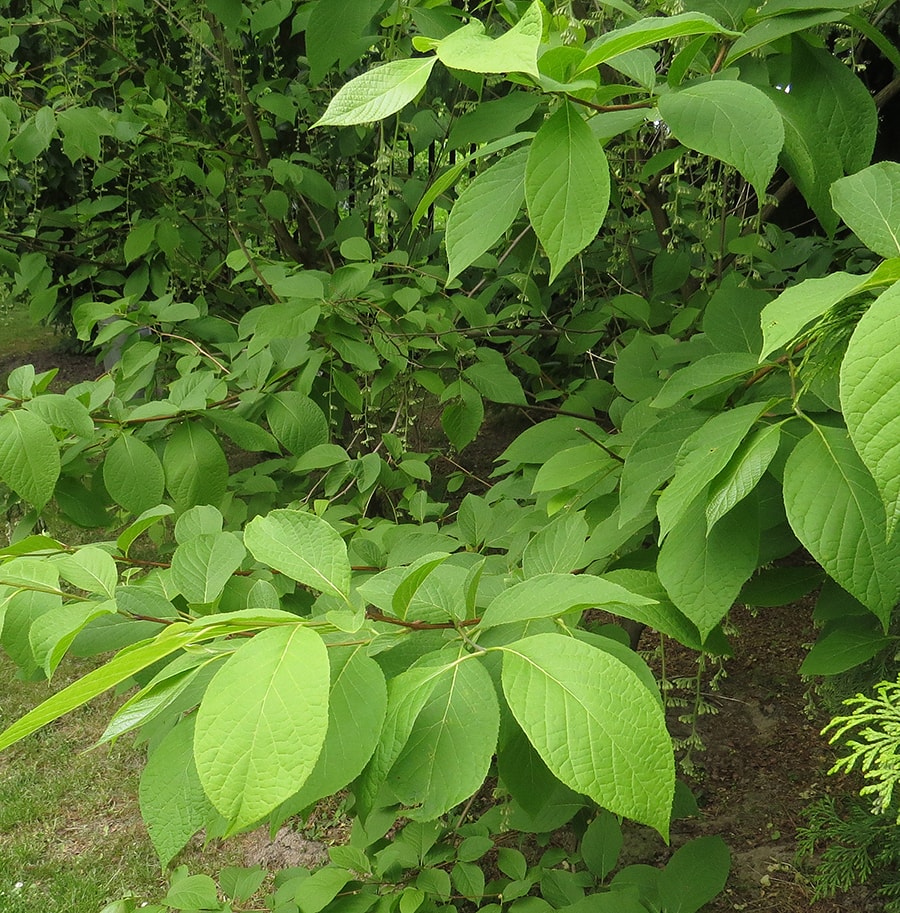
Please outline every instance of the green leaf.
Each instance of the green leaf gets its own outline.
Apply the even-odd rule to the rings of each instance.
[[[660,632],[695,650],[703,649],[703,640],[695,624],[691,621],[674,605],[655,572],[639,570],[631,568],[623,568],[610,571],[605,575],[611,582],[615,582],[629,590],[654,600],[654,604],[639,606],[617,606],[615,610],[617,615],[637,621]]]
[[[524,148],[514,151],[477,176],[458,197],[447,219],[445,240],[449,264],[448,283],[491,247],[510,227],[518,214],[524,201],[525,168],[528,150]]]
[[[756,403],[743,406],[715,415],[707,421],[685,441],[678,455],[675,475],[658,500],[657,511],[660,524],[660,540],[664,539],[669,532],[682,518],[690,506],[711,481],[724,469],[764,409],[764,405]]]
[[[563,635],[539,634],[503,648],[502,682],[504,694],[515,718],[551,771],[564,783],[613,812],[656,828],[665,837],[668,833],[675,779],[672,749],[660,704],[631,669],[608,653]]]
[[[166,665],[147,685],[121,705],[112,717],[97,744],[108,742],[152,720],[174,703],[189,687],[194,685],[202,671],[207,684],[214,671],[213,664],[223,661],[228,654],[214,654],[208,657],[186,655]]]
[[[174,511],[169,505],[159,505],[145,511],[138,516],[136,520],[126,527],[116,540],[117,547],[126,555],[134,541],[145,531],[160,521],[163,517],[172,515]]]
[[[864,617],[849,617],[841,620],[837,626],[820,636],[800,666],[800,673],[804,675],[836,675],[847,671],[868,661],[884,649],[896,642],[895,638],[882,636],[875,619],[870,616]]]
[[[601,809],[598,814],[588,826],[581,841],[581,855],[590,872],[602,881],[610,873],[617,863],[623,844],[623,835],[621,826],[615,816],[605,809]]]
[[[533,2],[515,26],[497,39],[492,39],[485,35],[485,27],[480,21],[474,19],[464,27],[452,33],[438,43],[436,50],[437,57],[447,68],[482,73],[498,73],[519,72],[538,77],[537,56],[543,33],[543,5],[539,2]]]
[[[278,444],[274,437],[257,423],[249,421],[234,412],[223,409],[210,409],[205,411],[205,416],[219,429],[225,433],[239,448],[252,452],[262,452],[279,453]]]
[[[520,382],[510,371],[505,362],[502,359],[490,362],[484,361],[471,365],[462,372],[463,377],[486,399],[493,402],[526,405],[526,399]]]
[[[157,227],[156,221],[143,221],[134,226],[130,231],[124,243],[123,253],[127,265],[147,253],[154,241]]]
[[[590,477],[599,478],[616,470],[620,464],[595,443],[585,443],[577,446],[561,450],[547,460],[539,469],[532,486],[532,493],[558,490],[577,484]]]
[[[503,591],[493,599],[484,612],[480,627],[484,629],[504,624],[542,618],[556,617],[572,611],[602,607],[614,612],[617,606],[639,606],[651,604],[654,600],[632,593],[621,586],[591,574],[541,574],[517,584]]]
[[[756,501],[745,500],[727,514],[707,533],[704,502],[700,499],[694,501],[663,542],[657,562],[657,574],[676,607],[695,624],[704,640],[733,605],[744,584],[756,569],[759,539]]]
[[[850,175],[865,168],[870,163],[874,149],[878,124],[878,114],[873,96],[851,67],[828,49],[810,46],[806,41],[795,38],[791,50],[791,95],[800,99],[804,108],[813,114],[820,127],[819,138],[823,140],[825,131],[837,149],[843,170]]]
[[[335,62],[341,61],[342,69],[351,64],[365,52],[360,49],[360,36],[368,34],[372,19],[383,5],[383,0],[330,0],[323,3],[316,3],[312,9],[306,30],[306,50],[310,69],[309,78],[312,85],[318,85]]]
[[[234,572],[238,570],[246,554],[245,548],[237,536],[229,531],[199,535],[179,545],[172,556],[171,570],[174,583],[189,604],[210,604],[218,598]]]
[[[371,70],[347,83],[335,94],[322,117],[313,126],[348,126],[381,120],[400,110],[416,98],[424,88],[437,57],[393,61]]]
[[[24,406],[52,427],[59,428],[83,438],[90,439],[94,432],[94,423],[87,408],[78,400],[71,396],[59,394],[44,394],[28,401]]]
[[[151,752],[140,778],[139,795],[141,814],[161,864],[166,866],[198,830],[209,822],[215,811],[204,792],[198,776],[193,754],[195,715],[190,715],[182,719]]]
[[[711,528],[738,503],[749,495],[759,482],[778,450],[781,432],[780,424],[760,427],[742,442],[723,471],[713,481],[708,494],[706,509],[707,530]]]
[[[294,901],[297,905],[301,913],[318,913],[328,907],[345,886],[353,877],[351,872],[346,868],[334,866],[327,866],[320,869],[301,881],[294,895]]]
[[[668,414],[644,431],[635,441],[627,455],[623,469],[619,488],[620,508],[620,527],[625,525],[640,515],[654,492],[674,474],[676,457],[687,439],[702,426],[707,419],[706,414],[698,411],[689,410]]]
[[[480,662],[471,659],[455,664],[448,673],[440,678],[417,716],[406,743],[387,775],[387,785],[408,810],[403,813],[415,820],[431,821],[472,795],[484,783],[496,746],[499,722],[499,709],[491,677]]]
[[[181,512],[197,505],[219,505],[224,498],[228,479],[228,465],[222,448],[214,436],[204,427],[194,422],[186,422],[178,427],[169,440],[165,449],[163,460],[167,488]]]
[[[746,374],[750,374],[758,363],[756,356],[739,352],[727,352],[708,355],[677,371],[668,379],[652,403],[655,408],[667,409],[686,397],[698,392],[708,391],[710,393]]]
[[[838,224],[838,218],[832,205],[829,190],[832,183],[842,177],[844,173],[838,148],[829,130],[815,116],[800,94],[796,93],[792,82],[790,93],[772,88],[765,92],[781,113],[785,132],[785,141],[780,160],[828,235],[832,237]],[[823,97],[828,92],[815,91],[816,97]]]
[[[293,510],[281,509],[253,519],[244,529],[244,544],[256,559],[301,583],[344,600],[349,592],[351,571],[345,543],[333,527],[324,520],[311,514]]]
[[[406,618],[409,605],[422,585],[435,569],[445,562],[450,556],[447,552],[426,555],[414,562],[412,566],[405,571],[404,575],[397,585],[391,601],[391,609],[394,615],[402,619]]]
[[[838,214],[864,244],[879,255],[888,258],[900,255],[900,162],[880,162],[831,184],[831,195],[834,208]]]
[[[129,678],[140,671],[197,639],[197,631],[181,629],[167,631],[158,639],[138,645],[120,654],[98,669],[91,672],[45,701],[0,733],[0,750],[11,745],[52,721],[86,703],[103,692]]]
[[[60,459],[57,441],[47,424],[36,416],[25,410],[12,410],[0,416],[0,481],[4,482],[19,496],[41,510],[51,498],[60,472]]]
[[[822,278],[805,280],[787,289],[763,309],[761,316],[763,340],[760,362],[764,361],[768,356],[792,342],[805,327],[839,303],[867,286],[867,282],[875,274],[854,275],[843,272],[837,272]]]
[[[659,894],[666,910],[672,913],[695,913],[712,900],[723,890],[731,867],[730,851],[722,838],[716,835],[693,839],[677,849],[660,874],[658,885]]]
[[[319,635],[299,624],[277,626],[259,633],[237,651],[216,673],[201,703],[197,716],[194,754],[200,780],[208,797],[229,823],[230,833],[254,823],[296,792],[314,768],[327,732],[328,714],[329,668],[326,648]]]
[[[862,317],[853,333],[841,366],[840,383],[841,403],[851,440],[873,478],[886,510],[888,541],[892,538],[900,518],[900,366],[900,284],[895,284],[877,298]]]
[[[101,603],[94,602],[65,604],[41,615],[33,621],[29,630],[29,642],[36,661],[46,674],[50,678],[79,632],[94,619],[115,612],[117,607],[114,601],[108,600]]]
[[[659,97],[660,113],[674,136],[689,148],[721,160],[737,169],[762,198],[777,165],[778,157],[784,143],[784,129],[782,119],[774,103],[759,89],[747,83],[730,80],[717,80],[688,86]]]
[[[386,712],[387,694],[384,674],[374,659],[367,655],[364,647],[329,650],[332,668],[329,702],[329,718],[327,734],[320,755],[312,772],[297,794],[291,797],[286,805],[291,811],[301,812],[323,797],[332,795],[358,776],[370,759],[381,734]]]
[[[61,556],[56,562],[57,569],[62,577],[75,587],[93,594],[100,594],[113,599],[118,581],[118,571],[115,561],[109,553],[99,548],[88,546],[79,549],[72,554]]]
[[[10,150],[20,163],[29,164],[48,148],[53,137],[56,132],[56,118],[52,108],[45,106],[39,109],[33,116],[27,119],[10,145]]]
[[[771,45],[784,37],[821,24],[843,20],[847,14],[837,9],[826,9],[828,10],[784,15],[769,18],[750,27],[732,45],[724,63],[725,68],[729,67],[740,58],[760,48]],[[845,0],[830,0],[835,3],[843,3]]]
[[[900,552],[888,545],[885,510],[874,481],[854,448],[845,430],[817,425],[813,431],[800,440],[787,460],[784,471],[784,499],[788,520],[797,537],[830,576],[878,617],[886,629],[893,609],[900,597]]]
[[[103,464],[103,479],[105,487],[115,502],[132,514],[141,514],[159,505],[163,497],[165,481],[163,468],[154,450],[144,442],[132,435],[118,436],[107,452]]]
[[[198,913],[202,910],[211,911],[221,910],[216,885],[212,878],[207,875],[187,875],[173,882],[163,901],[167,906],[190,913]]]
[[[749,352],[755,354],[759,352],[762,344],[762,332],[759,314],[772,297],[766,291],[748,287],[742,284],[745,280],[736,272],[726,275],[706,306],[703,315],[703,330],[710,343],[718,352]]]
[[[448,403],[441,415],[441,425],[454,447],[461,450],[475,439],[484,418],[484,405],[480,394],[470,384],[460,381],[452,392],[459,396]]]
[[[376,805],[388,774],[405,746],[418,716],[439,681],[454,665],[420,666],[404,671],[388,682],[388,696],[384,727],[371,759],[362,774],[355,790],[358,808],[363,819],[367,818]]]
[[[535,535],[525,548],[522,559],[522,568],[525,578],[532,578],[542,574],[557,573],[567,573],[581,566],[579,561],[588,533],[588,526],[582,514],[562,514]]]
[[[266,407],[266,417],[272,432],[281,444],[293,455],[300,456],[315,446],[328,442],[329,434],[328,420],[319,406],[310,398],[296,391],[284,391],[271,397]]]
[[[712,17],[697,12],[688,12],[668,17],[650,17],[642,19],[626,27],[607,32],[590,46],[584,59],[578,68],[578,72],[582,73],[619,55],[635,49],[650,46],[666,40],[693,35],[721,34],[733,37],[741,34],[725,28]]]
[[[526,169],[525,186],[526,203],[531,224],[551,261],[551,283],[567,263],[593,240],[602,224],[609,204],[610,186],[609,167],[601,144],[575,107],[567,100],[539,129],[530,147]]]

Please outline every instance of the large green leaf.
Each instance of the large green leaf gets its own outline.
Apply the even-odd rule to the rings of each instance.
[[[437,57],[428,57],[393,61],[371,70],[345,84],[333,97],[324,114],[313,126],[348,126],[381,120],[400,110],[417,96],[424,88]]]
[[[567,573],[581,566],[579,561],[588,533],[588,526],[582,513],[560,515],[538,532],[525,548],[522,559],[522,568],[525,578],[532,578],[538,575],[552,573]]]
[[[321,753],[312,772],[297,794],[291,797],[285,805],[292,811],[300,812],[322,798],[337,792],[358,776],[370,759],[380,736],[386,713],[387,694],[384,674],[374,659],[368,656],[364,647],[329,649],[332,668],[332,679],[330,688],[328,729]]]
[[[650,604],[653,600],[628,591],[623,587],[591,574],[576,575],[556,573],[545,573],[530,578],[503,591],[493,599],[484,612],[481,623],[482,628],[494,627],[503,624],[558,616],[573,611],[604,606],[614,612],[616,606],[640,606]]]
[[[864,168],[870,163],[875,144],[878,122],[878,114],[872,95],[853,70],[828,49],[812,47],[805,41],[795,38],[791,50],[791,75],[790,96],[798,98],[801,107],[819,127],[814,137],[835,145],[844,173],[852,174]],[[823,174],[822,182],[827,188],[828,183]]]
[[[480,662],[471,660],[457,663],[447,675],[441,677],[417,716],[407,741],[387,776],[386,784],[408,809],[403,813],[414,819],[430,821],[440,816],[473,794],[484,782],[496,747],[499,723],[499,708],[491,677]]]
[[[339,61],[345,67],[352,63],[365,53],[370,45],[360,42],[361,36],[366,36],[373,17],[384,4],[383,0],[328,0],[314,4],[306,29],[306,51],[310,69],[309,78],[312,85],[318,85],[332,65]]]
[[[873,273],[859,275],[837,272],[825,277],[805,280],[787,289],[763,309],[760,319],[763,331],[763,344],[759,361],[765,360],[771,354],[794,340],[805,327],[843,300],[864,288]]]
[[[21,497],[32,504],[39,510],[43,508],[52,496],[60,471],[60,459],[57,441],[48,425],[35,415],[25,410],[12,410],[0,416],[0,480]]]
[[[829,187],[844,174],[839,150],[833,136],[823,125],[805,103],[802,95],[795,92],[792,84],[790,92],[772,89],[766,93],[778,109],[783,121],[785,140],[780,159],[781,163],[792,179],[828,235],[832,236],[838,224],[838,219],[831,202]]]
[[[681,37],[693,35],[723,34],[736,37],[739,33],[727,29],[710,16],[696,12],[687,12],[678,15],[667,17],[648,17],[623,28],[607,32],[590,46],[584,59],[579,66],[580,73],[629,51]]]
[[[504,693],[515,718],[548,767],[564,784],[587,795],[606,809],[652,826],[667,836],[674,789],[674,759],[661,705],[630,668],[608,653],[577,640],[555,634],[539,634],[503,648],[502,684]]]
[[[586,247],[596,236],[608,209],[610,190],[609,167],[601,144],[574,105],[567,101],[540,127],[534,138],[528,156],[525,181],[526,202],[530,221],[550,260],[551,265],[550,282],[556,277],[569,260]]]
[[[749,495],[759,482],[778,450],[780,439],[780,425],[774,424],[757,429],[742,442],[724,469],[714,480],[710,487],[706,509],[707,527],[711,529],[718,521],[739,502]]]
[[[274,627],[259,633],[237,651],[214,676],[197,714],[194,754],[200,780],[208,797],[229,823],[231,832],[256,822],[296,792],[314,768],[325,738],[328,722],[329,667],[327,651],[321,637],[299,624]]]
[[[246,554],[245,549],[237,535],[227,532],[217,532],[198,535],[179,545],[173,554],[171,567],[173,581],[188,602],[194,604],[209,604],[219,597],[232,574],[238,569]]]
[[[654,408],[667,409],[686,397],[698,392],[708,396],[745,374],[749,375],[758,363],[754,354],[739,352],[728,352],[708,355],[678,370],[667,379],[662,389],[652,402]]]
[[[642,433],[633,444],[626,457],[619,488],[620,508],[620,525],[624,525],[641,514],[653,493],[674,474],[676,467],[676,457],[687,439],[703,425],[708,418],[707,414],[694,410],[669,413]]]
[[[271,397],[266,407],[266,416],[273,434],[284,447],[293,455],[300,456],[314,447],[329,442],[329,428],[328,421],[321,408],[310,398],[296,391],[284,391]]]
[[[152,843],[162,865],[166,866],[196,832],[213,818],[215,810],[204,792],[198,776],[193,754],[195,716],[188,716],[180,721],[151,752],[140,779],[139,794],[141,813]]]
[[[873,477],[886,509],[888,540],[892,537],[900,517],[900,382],[900,284],[896,284],[880,295],[864,315],[854,331],[841,366],[840,387],[841,402],[851,440]]]
[[[194,422],[187,422],[178,427],[169,440],[165,449],[163,460],[167,487],[178,508],[183,511],[197,505],[218,505],[224,497],[228,479],[228,465],[222,448],[214,436],[204,427]],[[145,508],[153,505],[148,503]]]
[[[515,26],[497,39],[492,39],[486,35],[483,23],[475,19],[462,28],[452,33],[438,43],[436,49],[437,56],[445,66],[453,69],[483,73],[496,73],[519,72],[538,77],[537,55],[543,32],[543,4],[535,0]]]
[[[724,63],[724,67],[729,67],[740,58],[762,47],[771,45],[784,37],[821,24],[838,21],[846,16],[845,12],[835,9],[825,9],[827,10],[776,16],[757,23],[749,28],[731,47]],[[846,0],[840,0],[841,4]]]
[[[833,579],[872,611],[887,628],[891,613],[900,596],[900,551],[888,545],[885,510],[874,481],[856,451],[846,431],[836,428],[818,426],[798,443],[787,460],[784,471],[784,501],[789,522],[800,541]]]
[[[253,519],[244,529],[244,544],[257,559],[293,579],[319,591],[343,598],[349,593],[350,567],[345,543],[331,525],[315,515],[295,510],[281,509]]]
[[[717,835],[694,838],[678,848],[659,875],[658,888],[667,913],[696,913],[719,894],[724,888],[731,866],[731,854],[724,840]]]
[[[115,502],[132,514],[139,514],[160,504],[163,496],[165,479],[162,465],[153,449],[145,443],[132,435],[122,435],[117,437],[107,452],[103,464],[103,479],[105,487]]]
[[[362,774],[354,791],[360,815],[365,819],[375,807],[389,772],[405,746],[418,716],[440,679],[452,670],[455,663],[432,666],[420,666],[407,670],[389,681],[387,692],[388,696],[384,727],[371,759]]]
[[[447,220],[445,239],[449,264],[448,282],[490,248],[510,227],[518,214],[524,201],[524,177],[528,150],[523,148],[514,151],[475,178],[460,195],[455,203]]]
[[[684,145],[734,166],[762,198],[775,169],[784,141],[783,121],[773,102],[759,89],[746,83],[732,80],[716,80],[688,86],[659,97],[659,111],[675,138]]]
[[[735,602],[744,584],[756,569],[759,538],[756,499],[745,500],[719,520],[707,533],[705,507],[702,499],[697,499],[671,531],[662,546],[657,562],[657,574],[673,603],[696,625],[702,638],[706,638]]]
[[[835,210],[863,243],[873,251],[886,258],[900,256],[900,162],[881,162],[835,182],[831,187],[831,196]]]
[[[78,633],[92,620],[116,611],[116,604],[112,599],[101,602],[79,602],[65,604],[43,614],[34,620],[29,630],[29,641],[35,660],[45,673],[50,678]]]
[[[72,585],[91,594],[99,594],[113,598],[118,580],[118,571],[115,561],[109,553],[100,548],[88,546],[79,549],[72,553],[60,556],[55,562],[57,569],[62,577]]]
[[[83,438],[88,439],[92,437],[94,430],[94,423],[88,410],[80,401],[73,396],[58,394],[43,394],[30,400],[25,404],[25,408],[45,421],[48,425],[62,429]]]
[[[763,408],[762,404],[750,404],[716,414],[684,442],[677,459],[675,475],[660,497],[657,506],[660,525],[660,540],[664,539],[671,529],[680,521],[694,501],[719,472],[723,470],[758,418]]]

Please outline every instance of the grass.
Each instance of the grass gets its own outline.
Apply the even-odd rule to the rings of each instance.
[[[9,298],[7,289],[0,286],[0,356],[13,356],[43,348],[52,348],[58,344],[59,337],[52,327],[35,325],[29,316],[27,307]]]
[[[168,886],[140,816],[137,794],[145,754],[124,740],[89,751],[121,700],[108,693],[0,753],[0,912],[10,913],[98,913],[108,902],[128,895],[158,901]],[[65,660],[52,682],[21,682],[11,661],[0,654],[0,729],[5,727],[48,696],[96,666],[97,660]],[[191,845],[177,861],[188,865],[191,872],[215,875],[225,866],[243,864],[241,840],[225,844],[214,844],[205,849]]]
[[[85,752],[102,731],[116,701],[106,696],[0,754],[0,909],[7,913],[43,913],[57,910],[69,913],[97,913],[108,901],[132,892],[139,896],[159,896],[164,888],[160,868],[140,818],[136,795],[142,760],[140,753],[125,743]],[[4,727],[51,693],[50,685],[18,680],[12,662],[0,660],[0,722]],[[51,690],[61,687],[90,668],[84,663],[72,663]]]

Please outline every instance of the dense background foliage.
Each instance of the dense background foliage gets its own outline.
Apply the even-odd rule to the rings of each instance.
[[[722,621],[735,601],[773,607],[815,591],[821,634],[802,671],[827,676],[893,656],[900,562],[895,531],[900,511],[900,285],[900,166],[889,160],[893,138],[878,122],[900,87],[893,7],[836,0],[694,1],[681,5],[401,2],[374,0],[151,2],[17,2],[0,22],[5,94],[0,99],[0,268],[36,319],[70,322],[77,339],[102,349],[109,373],[58,394],[30,367],[14,370],[0,402],[0,479],[10,522],[9,545],[0,552],[0,643],[28,677],[51,676],[65,654],[118,654],[0,735],[5,746],[110,687],[134,681],[142,687],[112,719],[105,740],[138,729],[150,752],[140,791],[143,814],[164,865],[202,828],[210,836],[283,821],[344,788],[357,822],[350,843],[319,873],[286,873],[270,903],[278,911],[432,910],[452,901],[490,907],[538,892],[556,910],[591,898],[592,910],[697,910],[722,887],[729,853],[714,837],[684,845],[663,870],[631,865],[614,875],[622,815],[668,834],[672,818],[688,812],[654,674],[631,649],[645,624],[701,654],[728,655]],[[479,861],[505,829],[546,833],[576,819],[578,853],[533,863],[502,854],[488,888]],[[464,467],[485,421],[510,421],[514,410],[530,424],[501,455],[490,482]],[[165,903],[178,909],[219,909],[213,882],[181,873]],[[879,814],[894,814],[895,751],[871,763]],[[490,778],[495,797],[473,822],[456,810]],[[251,875],[221,889],[241,902],[259,887]],[[596,607],[621,618],[626,629],[596,623]],[[896,690],[882,689],[886,733]],[[89,530],[78,546],[64,530]]]

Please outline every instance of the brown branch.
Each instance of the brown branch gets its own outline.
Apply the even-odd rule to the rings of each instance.
[[[482,620],[479,618],[464,620],[456,622],[430,623],[419,621],[407,621],[383,614],[370,608],[366,613],[366,617],[372,620],[391,624],[413,630],[452,630],[459,627],[472,626],[477,624]]]
[[[645,101],[630,103],[611,105],[602,105],[582,99],[567,93],[565,96],[567,100],[583,106],[600,113],[605,113],[629,110],[645,109],[653,107],[653,102],[649,100]]]

